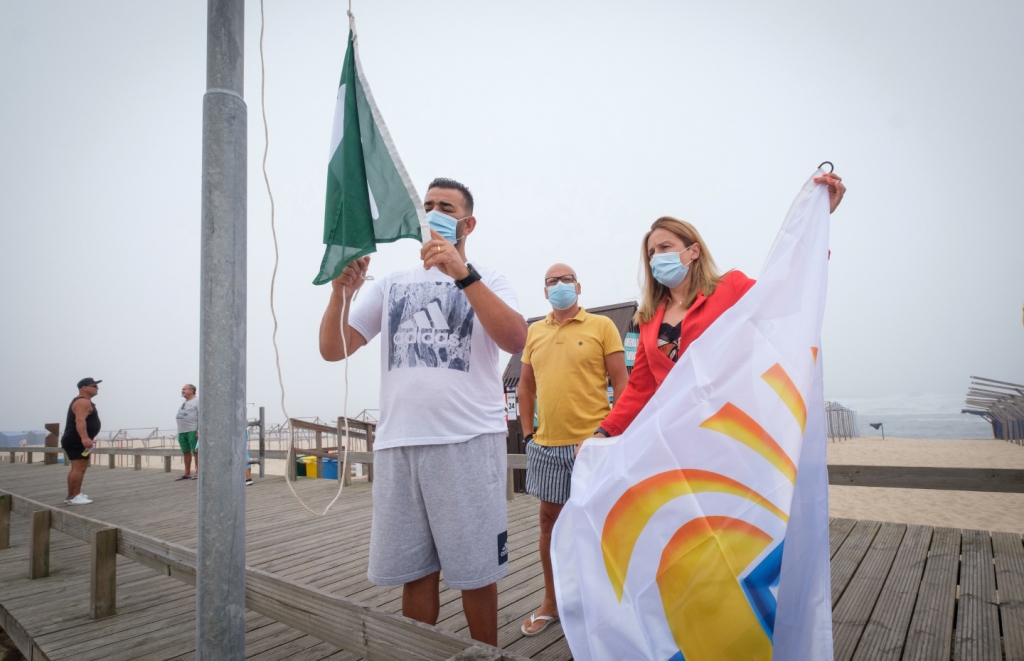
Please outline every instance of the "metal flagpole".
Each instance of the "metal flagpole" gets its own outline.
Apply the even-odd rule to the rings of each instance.
[[[246,263],[247,113],[243,95],[244,0],[208,0],[207,49],[207,89],[203,101],[200,359],[200,412],[197,583],[197,659],[201,661],[243,660],[245,655],[245,544],[244,441],[246,429]]]

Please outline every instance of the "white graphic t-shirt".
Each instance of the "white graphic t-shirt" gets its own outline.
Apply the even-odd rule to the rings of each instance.
[[[506,431],[504,394],[498,362],[499,349],[480,324],[464,293],[457,288],[453,280],[435,268],[428,271],[418,266],[368,283],[357,297],[349,316],[349,324],[368,341],[382,332],[380,414],[374,445],[375,450],[401,446],[458,443],[485,433],[502,433]],[[474,264],[485,285],[514,310],[519,311],[515,291],[504,277],[487,268]]]
[[[190,400],[185,400],[177,412],[176,419],[178,433],[183,433],[198,430],[199,406],[198,397],[194,397]]]

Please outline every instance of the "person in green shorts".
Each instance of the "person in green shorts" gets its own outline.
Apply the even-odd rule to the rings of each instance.
[[[199,406],[196,385],[187,384],[182,387],[181,394],[185,400],[177,412],[176,418],[178,433],[178,442],[184,457],[184,474],[175,480],[198,479],[198,432]],[[195,459],[195,473],[191,473],[192,459]]]

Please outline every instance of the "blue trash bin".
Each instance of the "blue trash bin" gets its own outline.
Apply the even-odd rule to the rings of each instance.
[[[336,480],[338,479],[338,461],[333,459],[322,459],[322,478]]]

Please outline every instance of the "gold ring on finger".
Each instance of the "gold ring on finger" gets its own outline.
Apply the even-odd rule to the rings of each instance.
[[[442,251],[442,250],[440,246],[436,246],[437,250],[437,252],[439,255]]]

